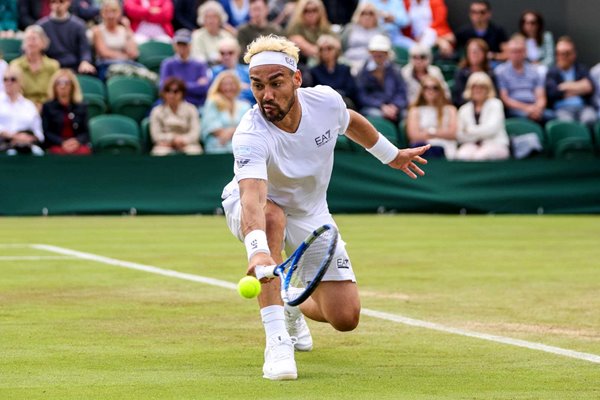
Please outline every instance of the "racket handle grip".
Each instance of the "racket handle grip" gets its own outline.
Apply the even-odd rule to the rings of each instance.
[[[276,276],[275,271],[276,265],[274,265],[266,266],[260,265],[255,267],[255,274],[257,279],[260,280],[264,278],[273,278]]]

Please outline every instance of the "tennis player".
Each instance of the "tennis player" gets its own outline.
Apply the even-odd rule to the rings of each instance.
[[[335,224],[328,209],[326,194],[332,171],[336,141],[339,135],[345,135],[363,147],[384,164],[402,171],[412,178],[425,174],[417,164],[427,164],[421,156],[430,146],[400,150],[379,133],[363,116],[346,108],[341,96],[328,86],[301,88],[302,76],[297,67],[299,49],[287,39],[272,35],[259,37],[249,45],[244,59],[249,65],[251,88],[257,103],[243,118],[233,135],[234,165],[235,178],[224,189],[222,197],[228,227],[237,238],[245,243],[248,259],[247,275],[254,275],[255,266],[283,263],[282,246],[290,255],[314,229],[325,224]],[[280,279],[264,281],[258,300],[266,335],[265,361],[263,367],[263,378],[274,380],[296,379],[298,374],[293,350],[308,351],[312,349],[312,338],[303,315],[315,321],[327,322],[340,331],[352,331],[359,323],[360,301],[354,273],[344,243],[340,238],[332,263],[321,283],[312,296],[298,307],[283,306],[280,294]]]

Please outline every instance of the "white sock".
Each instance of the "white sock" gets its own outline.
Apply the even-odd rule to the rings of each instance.
[[[265,329],[266,337],[268,338],[275,334],[287,334],[285,323],[284,307],[280,305],[273,305],[262,308],[260,311],[262,319],[263,324]]]

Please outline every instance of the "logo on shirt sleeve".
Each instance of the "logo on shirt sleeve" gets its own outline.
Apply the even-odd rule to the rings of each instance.
[[[237,156],[248,156],[252,153],[252,149],[250,146],[240,145],[241,146],[236,146],[234,149],[234,154]]]

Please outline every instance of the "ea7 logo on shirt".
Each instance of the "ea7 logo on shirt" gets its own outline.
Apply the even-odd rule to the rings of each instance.
[[[328,130],[323,134],[314,138],[317,147],[320,147],[324,145],[330,141],[331,139],[331,134],[330,130]]]

